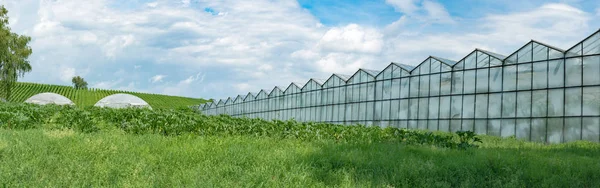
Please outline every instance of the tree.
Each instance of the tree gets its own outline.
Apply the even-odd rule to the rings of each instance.
[[[88,83],[81,77],[80,76],[76,76],[72,78],[72,83],[74,84],[74,88],[77,89],[87,89],[87,87]]]
[[[32,54],[32,49],[27,45],[31,40],[29,36],[20,35],[11,32],[9,25],[8,11],[2,4],[0,7],[0,91],[5,100],[9,100],[11,93],[11,89],[13,88],[19,77],[23,77],[25,73],[30,72],[32,68],[27,58]]]

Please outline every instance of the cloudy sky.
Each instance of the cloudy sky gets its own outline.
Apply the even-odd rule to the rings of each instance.
[[[392,61],[416,65],[430,55],[459,60],[477,47],[506,55],[510,54],[532,39],[567,49],[600,28],[600,1],[506,1],[472,0],[445,1],[437,0],[414,0],[326,1],[322,0],[276,1],[253,0],[249,1],[146,0],[0,0],[9,11],[11,29],[15,32],[33,37],[31,44],[34,52],[30,59],[33,69],[21,81],[69,85],[72,76],[79,75],[85,78],[91,87],[209,98],[224,98],[271,88],[277,85],[286,86],[291,82],[305,82],[310,78],[327,78],[333,73],[352,74],[359,68],[382,69]]]

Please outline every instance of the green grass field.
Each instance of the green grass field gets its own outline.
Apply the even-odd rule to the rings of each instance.
[[[101,99],[112,94],[123,93],[131,94],[141,98],[150,104],[154,108],[171,108],[184,107],[192,105],[197,105],[206,102],[206,100],[201,99],[173,96],[154,94],[133,92],[112,90],[95,89],[77,90],[70,86],[66,86],[43,84],[18,82],[12,93],[12,95],[9,101],[14,102],[23,102],[30,97],[36,94],[47,92],[51,92],[60,94],[70,99],[78,106],[92,106]]]
[[[204,116],[188,110],[158,109],[159,110],[82,108],[63,106],[41,106],[11,103],[0,103],[0,187],[7,187],[184,187],[598,187],[600,183],[600,144],[583,141],[563,144],[547,145],[508,138],[481,136],[483,143],[476,143],[479,147],[458,148],[447,144],[456,142],[457,135],[448,133],[433,133],[387,128],[310,123],[271,121],[235,118],[224,116]]]
[[[196,187],[340,187],[543,187],[597,187],[600,183],[600,148],[584,144],[576,144],[549,146],[503,147],[492,146],[464,151],[423,146],[417,146],[389,143],[338,143],[331,141],[303,141],[295,139],[279,139],[267,137],[231,136],[183,136],[167,137],[155,134],[133,135],[117,131],[82,133],[69,130],[47,130],[41,129],[19,130],[0,129],[0,185],[10,187],[77,187],[100,186],[123,187],[171,187],[175,186]]]

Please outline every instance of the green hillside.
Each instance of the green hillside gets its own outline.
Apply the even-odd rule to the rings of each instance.
[[[78,106],[92,106],[101,99],[112,94],[123,93],[134,95],[141,98],[150,104],[154,108],[174,108],[200,104],[205,102],[208,100],[192,98],[173,96],[124,91],[96,89],[75,89],[71,86],[67,86],[20,82],[19,81],[13,91],[9,102],[23,102],[30,97],[36,94],[47,92],[51,92],[63,95],[73,101]]]

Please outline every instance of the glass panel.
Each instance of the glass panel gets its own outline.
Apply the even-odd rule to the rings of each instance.
[[[408,123],[408,129],[412,129],[414,130],[418,129],[418,125],[416,120],[409,120]]]
[[[565,118],[564,135],[564,140],[565,142],[569,142],[573,141],[580,140],[581,136],[581,118],[577,117],[578,118]]]
[[[562,52],[555,50],[551,48],[549,50],[549,59],[552,59],[563,58],[564,54]]]
[[[548,118],[547,121],[547,142],[552,143],[558,143],[562,142],[563,132],[563,119],[561,118]]]
[[[474,128],[474,121],[472,120],[462,120],[462,129],[460,130],[465,131],[472,131],[474,130],[473,126]]]
[[[392,82],[392,86],[391,90],[392,94],[391,98],[398,99],[396,98],[400,98],[400,88],[401,84],[400,83],[400,79],[393,79]]]
[[[418,123],[418,129],[422,130],[426,130],[427,128],[427,120],[419,120],[417,121]]]
[[[454,133],[454,132],[459,131],[462,129],[462,123],[460,119],[456,120],[451,120],[450,123],[450,131]]]
[[[429,106],[428,102],[428,98],[420,98],[419,101],[419,119],[427,119],[428,117]]]
[[[380,82],[377,82],[376,90],[375,91],[376,95],[376,99],[379,100],[383,98],[383,81],[378,81]]]
[[[429,76],[425,75],[426,76],[420,76],[420,83],[419,92],[419,96],[429,96]]]
[[[474,132],[479,135],[486,135],[487,133],[487,120],[475,120],[474,128]]]
[[[571,50],[567,51],[568,52],[564,55],[567,57],[579,56],[582,55],[582,44],[577,44],[579,45],[574,46]]]
[[[565,89],[565,98],[566,102],[565,111],[565,115],[570,116],[577,116],[581,115],[581,101],[582,93],[581,88],[568,88],[570,89]]]
[[[488,135],[493,136],[501,136],[501,124],[502,124],[501,120],[489,120],[488,123]]]
[[[465,65],[464,63],[465,69],[472,69],[476,67],[476,53],[473,53],[466,58],[465,59]]]
[[[408,119],[408,115],[410,110],[409,109],[409,100],[407,99],[403,99],[405,100],[400,100],[400,104],[399,113],[400,119]]]
[[[545,90],[542,90],[538,91],[533,91],[532,94],[532,116],[535,117],[545,117],[547,116],[546,111],[547,113],[547,99],[547,91]]]
[[[517,139],[526,140],[530,140],[530,137],[529,139],[531,128],[530,123],[530,119],[518,119],[516,123],[516,137]]]
[[[451,83],[452,79],[451,77],[451,73],[443,73],[442,75],[441,73],[440,93],[441,95],[450,94],[451,88]]]
[[[391,97],[391,84],[392,84],[391,80],[387,80],[383,82],[383,99],[390,99]]]
[[[374,115],[375,117],[373,118],[380,120],[382,119],[382,113],[381,115],[382,107],[382,102],[376,102],[375,105],[375,111]]]
[[[489,107],[488,116],[491,118],[497,118],[501,117],[501,100],[502,94],[498,93],[494,93],[496,94],[490,94],[489,97]]]
[[[450,97],[446,96],[447,97],[440,97],[440,115],[439,113],[440,118],[450,118]]]
[[[599,142],[600,140],[600,118],[594,117],[583,117],[582,120],[582,140],[585,140],[595,142]]]
[[[532,72],[532,64],[528,63],[524,64],[522,64],[518,65],[518,76],[517,74],[518,80],[517,79],[518,89],[520,90],[527,90],[531,89],[532,80],[531,79],[532,75],[531,70]]]
[[[587,39],[583,42],[583,55],[600,54],[600,32],[599,32]]]
[[[503,78],[504,76],[503,86],[503,90],[506,91],[512,91],[516,89],[516,70],[517,72],[516,66],[512,65],[514,66],[508,66],[504,67],[504,71]]]
[[[547,73],[547,66],[548,66],[547,62],[538,62],[533,64],[533,89],[547,88],[547,80],[548,82]]]
[[[480,95],[476,95],[475,114],[475,118],[487,118],[488,106],[488,101],[487,94],[478,94]]]
[[[461,94],[463,91],[463,87],[462,89],[463,83],[463,77],[462,79],[463,72],[461,71],[457,71],[459,72],[453,72],[452,75],[452,94]]]
[[[545,142],[546,140],[546,119],[542,118],[533,118],[531,122],[531,141],[538,142]]]
[[[516,93],[514,92],[506,92],[508,93],[503,93],[502,104],[502,117],[515,117],[516,97]]]
[[[476,75],[476,71],[474,70],[467,70],[469,71],[464,71],[463,83],[464,82],[463,92],[466,94],[474,93],[475,91]]]
[[[581,85],[582,73],[582,63],[581,58],[571,58],[566,60],[566,69],[565,67],[566,74],[566,78],[565,76],[566,82],[566,86],[577,86]]]
[[[493,92],[502,91],[502,79],[503,81],[502,74],[502,68],[490,68],[490,79],[489,86],[490,92]]]
[[[399,100],[392,100],[391,102],[390,119],[391,119],[395,120],[400,118],[399,115],[399,109],[400,105]]]
[[[486,54],[479,51],[477,51],[477,66],[478,68],[487,67],[489,66],[490,56]]]
[[[583,90],[583,96],[582,94],[583,104],[582,111],[583,115],[596,115],[594,116],[600,115],[600,87],[584,87]]]
[[[412,119],[417,119],[418,117],[418,99],[410,99],[410,103],[409,118]]]
[[[533,61],[535,61],[546,60],[548,57],[548,47],[547,47],[543,45],[537,44],[539,43],[534,43],[533,46]]]
[[[441,120],[437,123],[439,123],[438,128],[439,131],[446,131],[446,132],[450,130],[449,120]]]
[[[474,95],[465,95],[463,98],[463,109],[462,118],[474,118],[475,113],[474,108],[475,110],[474,101]]]
[[[382,113],[381,119],[375,119],[378,120],[386,120],[390,119],[390,107],[391,101],[383,101],[382,104],[381,115]]]
[[[451,99],[452,99],[451,104],[452,105],[451,112],[451,118],[455,119],[463,117],[461,116],[462,110],[462,96],[452,96]]]
[[[489,69],[479,69],[477,70],[476,85],[476,91],[477,93],[481,93],[488,92],[488,73]]]
[[[515,124],[515,119],[502,119],[501,132],[501,137],[505,137],[514,136],[515,134],[516,125]]]
[[[400,94],[400,98],[407,98],[409,97],[408,93],[409,95],[409,86],[410,86],[409,82],[409,78],[402,78],[401,81],[401,87]]]
[[[564,85],[564,67],[563,60],[555,60],[549,62],[549,73],[548,75],[549,87],[563,87]]]
[[[596,85],[600,84],[600,56],[591,56],[587,57],[583,57],[583,85]]]
[[[419,76],[412,76],[414,77],[410,77],[410,97],[418,97],[419,91]]]
[[[428,120],[427,123],[428,121],[427,129],[431,131],[437,131],[438,129],[438,121],[436,120]]]
[[[532,43],[531,43],[527,45],[518,52],[518,63],[531,62],[532,60],[532,51],[531,53],[532,47]]]
[[[430,91],[429,95],[431,96],[435,96],[439,95],[440,83],[440,74],[432,74],[434,75],[430,75]]]
[[[429,119],[436,119],[438,118],[439,108],[439,98],[437,97],[432,97],[430,98],[429,99],[429,109],[428,107],[429,113]]]
[[[517,93],[517,117],[530,117],[531,115],[531,102],[532,100],[530,91],[523,91]]]
[[[517,55],[516,53],[510,56],[505,60],[505,64],[515,64],[517,61]]]

